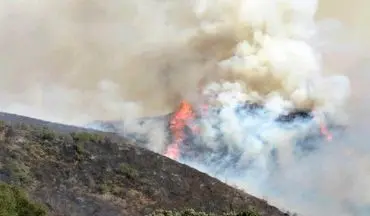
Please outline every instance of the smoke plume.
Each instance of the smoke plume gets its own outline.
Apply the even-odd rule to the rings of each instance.
[[[203,136],[209,149],[217,150],[218,133],[222,133],[228,145],[242,154],[235,169],[218,170],[207,165],[207,161],[215,158],[213,154],[205,155],[204,163],[193,163],[182,161],[267,200],[279,207],[307,215],[334,215],[343,216],[369,214],[370,198],[367,192],[370,188],[368,167],[370,154],[367,146],[368,110],[366,85],[369,80],[368,45],[369,30],[365,10],[370,3],[360,0],[348,3],[331,0],[316,1],[284,0],[259,1],[247,0],[206,0],[170,1],[148,0],[144,3],[132,0],[118,1],[78,0],[70,1],[7,1],[0,2],[0,89],[0,110],[64,123],[81,125],[96,120],[126,120],[129,131],[149,133],[151,150],[163,152],[165,140],[164,132],[166,124],[153,122],[141,127],[134,123],[136,118],[170,113],[183,97],[195,104],[199,103],[199,92],[222,111],[203,120]],[[323,113],[336,124],[346,125],[348,129],[342,134],[334,133],[335,141],[328,143],[317,142],[320,148],[304,157],[297,156],[292,147],[303,134],[308,134],[311,126],[299,121],[293,128],[300,128],[289,132],[280,125],[271,123],[271,119],[294,108],[313,109],[319,114]],[[270,112],[251,117],[246,113],[235,114],[233,110],[237,103],[246,100],[264,103]],[[279,170],[270,167],[272,149],[277,149],[279,156]],[[218,161],[220,165],[233,155],[226,155]],[[215,119],[219,119],[216,130],[210,126]],[[254,162],[249,167],[251,157]]]

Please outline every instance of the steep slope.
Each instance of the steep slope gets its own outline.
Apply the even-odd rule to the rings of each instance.
[[[153,152],[140,148],[113,134],[86,130],[79,128],[51,123],[25,117],[2,113],[0,117],[2,121],[0,128],[0,181],[19,185],[27,189],[32,198],[45,204],[49,210],[50,215],[74,215],[85,216],[100,215],[104,216],[115,215],[145,215],[157,209],[180,209],[191,208],[202,211],[219,213],[232,210],[243,210],[253,208],[262,215],[275,216],[286,215],[274,207],[270,206],[264,201],[237,190],[213,178],[190,167],[183,165]]]

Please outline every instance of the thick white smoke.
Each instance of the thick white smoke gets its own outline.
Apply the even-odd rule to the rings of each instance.
[[[325,114],[343,125],[345,107],[350,95],[349,79],[345,76],[332,74],[333,71],[325,71],[321,50],[327,47],[320,31],[314,20],[314,15],[317,5],[317,1],[281,1],[204,1],[198,13],[204,21],[202,28],[213,32],[234,31],[238,40],[232,56],[220,62],[224,75],[229,80],[208,84],[204,94],[217,95],[214,99],[221,109],[221,113],[208,117],[212,119],[221,119],[216,128],[210,126],[213,122],[203,122],[205,143],[216,152],[218,147],[214,143],[220,143],[219,133],[223,134],[222,142],[227,143],[231,149],[231,155],[223,156],[225,161],[238,152],[242,152],[241,158],[233,166],[242,166],[236,171],[216,171],[214,167],[191,164],[202,170],[212,173],[221,179],[225,179],[261,197],[266,197],[274,204],[294,210],[306,215],[369,215],[367,197],[355,198],[354,191],[361,194],[356,188],[366,187],[363,180],[355,181],[357,173],[353,171],[356,163],[342,164],[337,160],[356,160],[345,143],[336,141],[327,146],[323,146],[308,157],[301,157],[294,149],[298,142],[307,135],[312,127],[318,127],[317,123],[296,122],[291,130],[273,121],[277,116],[288,112],[294,108],[304,108]],[[268,111],[253,116],[249,113],[236,114],[234,110],[238,103],[246,100],[265,104]],[[279,167],[269,166],[273,159],[270,152],[277,149]],[[333,172],[334,164],[341,165],[340,172]],[[218,157],[209,152],[209,160]],[[253,161],[247,168],[248,161]],[[328,143],[318,143],[322,146]]]
[[[341,76],[326,75],[322,69],[320,52],[311,45],[309,39],[313,38],[317,31],[314,20],[317,1],[240,1],[238,5],[233,1],[222,1],[229,4],[220,6],[234,9],[228,13],[224,11],[214,11],[212,7],[206,7],[199,16],[212,13],[213,17],[200,18],[209,22],[203,24],[203,28],[218,32],[224,29],[235,30],[240,42],[236,45],[233,56],[220,62],[226,76],[231,76],[245,84],[245,91],[247,95],[251,93],[256,95],[261,100],[266,100],[270,97],[274,98],[278,96],[290,103],[291,107],[310,108],[322,109],[333,112],[345,102],[349,95],[350,86],[348,78]],[[217,8],[218,4],[213,1],[207,3]],[[219,17],[223,17],[221,21],[213,21]]]
[[[367,191],[370,187],[368,167],[369,150],[367,146],[367,99],[368,67],[360,68],[358,60],[362,57],[357,47],[348,44],[348,31],[357,39],[369,37],[366,21],[365,1],[352,1],[345,6],[344,2],[325,0],[318,2],[314,0],[223,0],[162,1],[150,0],[143,2],[126,0],[92,1],[79,0],[61,1],[7,1],[0,2],[0,106],[1,110],[72,124],[82,124],[93,120],[126,119],[126,130],[143,133],[149,132],[150,149],[162,153],[166,139],[163,132],[167,122],[157,124],[155,120],[143,126],[136,125],[135,117],[169,113],[183,97],[196,103],[198,81],[205,79],[204,93],[214,106],[222,108],[220,113],[203,119],[202,137],[209,148],[217,152],[220,133],[232,151],[242,154],[234,169],[221,169],[234,155],[229,154],[219,158],[212,154],[204,155],[204,163],[190,164],[259,196],[280,207],[307,215],[358,215],[362,208],[370,205]],[[321,147],[304,158],[294,152],[294,144],[304,135],[311,133],[312,127],[318,127],[315,123],[298,122],[287,127],[271,122],[277,116],[294,108],[313,108],[320,114],[324,113],[337,123],[351,125],[345,135],[334,134],[334,141],[328,144],[318,143]],[[315,13],[318,7],[319,17],[340,8],[340,16],[352,14],[344,33],[335,28],[339,22],[315,22]],[[246,100],[263,103],[268,109],[253,116],[246,113],[235,114],[234,109],[238,102]],[[269,154],[273,149],[277,149],[279,168],[274,168],[274,157]],[[344,74],[351,79],[352,96],[347,111],[345,106],[351,92],[348,78]],[[215,167],[210,166],[209,161],[215,158],[219,161]]]
[[[309,134],[310,128],[319,127],[317,123],[296,122],[291,130],[273,121],[277,116],[288,112],[294,108],[304,108],[325,114],[337,123],[345,123],[345,107],[350,95],[350,81],[346,76],[333,74],[333,71],[325,71],[321,50],[327,48],[328,44],[319,44],[325,42],[314,19],[317,1],[219,1],[220,5],[214,1],[203,1],[202,8],[198,12],[204,21],[203,27],[206,31],[221,32],[226,30],[235,32],[239,41],[236,45],[232,56],[220,62],[224,75],[229,80],[208,84],[204,93],[213,99],[222,111],[218,114],[211,115],[208,119],[221,119],[216,128],[209,126],[215,123],[205,120],[204,138],[207,145],[217,153],[219,147],[214,143],[220,143],[219,134],[223,135],[222,142],[227,143],[232,150],[230,154],[242,153],[241,158],[233,166],[242,166],[236,171],[216,171],[214,167],[190,164],[246,189],[260,197],[266,197],[274,204],[294,210],[306,215],[368,215],[370,204],[358,189],[363,187],[368,188],[365,180],[355,180],[360,173],[354,172],[356,161],[354,146],[346,146],[351,139],[341,142],[336,141],[327,146],[322,146],[308,157],[301,157],[294,149],[300,139]],[[238,103],[246,100],[265,104],[268,111],[253,116],[249,113],[238,114],[234,111]],[[277,149],[279,167],[268,167],[273,159],[270,152]],[[207,157],[211,160],[217,156],[210,152]],[[344,134],[334,134],[343,140]],[[341,160],[350,160],[350,163],[340,163]],[[233,155],[226,155],[222,160],[226,160]],[[243,168],[249,161],[253,161],[251,165]],[[342,167],[335,168],[335,164]],[[328,143],[319,143],[320,146]]]

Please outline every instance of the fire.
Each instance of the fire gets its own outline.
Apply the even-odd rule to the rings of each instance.
[[[180,146],[184,141],[186,136],[185,132],[185,128],[188,127],[192,130],[193,134],[197,134],[200,132],[198,127],[195,123],[196,114],[191,104],[185,100],[182,100],[178,108],[173,115],[170,120],[170,130],[172,137],[172,143],[168,146],[164,155],[170,158],[175,160],[179,159],[180,153]],[[321,134],[326,137],[327,141],[332,141],[333,137],[327,127],[325,123],[324,116],[315,110],[313,110],[314,115],[316,120],[319,126]],[[202,116],[207,113],[209,108],[207,104],[203,104],[200,108],[200,113]]]
[[[321,134],[326,137],[327,141],[332,141],[333,137],[329,130],[328,129],[323,119],[323,116],[318,114],[314,109],[314,113],[316,113],[316,119],[319,125]]]
[[[328,141],[332,141],[333,137],[332,135],[327,128],[325,124],[321,123],[320,125],[320,129],[321,133],[325,136]]]
[[[172,140],[173,138],[172,144],[169,145],[164,155],[172,159],[178,159],[180,154],[180,146],[183,142],[185,138],[185,127],[189,125],[193,132],[197,132],[199,131],[198,127],[194,124],[193,120],[195,119],[195,113],[191,105],[191,104],[184,100],[180,102],[180,104],[178,109],[177,110],[173,115],[170,121],[170,129],[172,136]]]

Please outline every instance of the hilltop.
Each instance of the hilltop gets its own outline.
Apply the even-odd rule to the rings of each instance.
[[[261,216],[277,216],[288,215],[271,206],[265,201],[252,196],[242,191],[229,186],[206,174],[138,146],[134,143],[113,133],[102,132],[65,125],[58,124],[12,114],[0,113],[0,181],[12,185],[18,186],[26,191],[31,199],[44,205],[49,215],[108,216],[126,215],[135,216],[147,215],[158,209],[174,210],[191,209],[219,214],[223,212],[248,210],[252,209]]]

